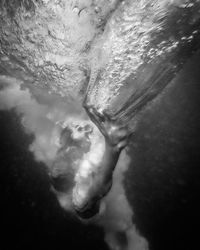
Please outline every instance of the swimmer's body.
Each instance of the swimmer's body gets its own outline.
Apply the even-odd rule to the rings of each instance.
[[[88,219],[94,216],[99,213],[100,207],[100,203],[101,199],[108,193],[112,185],[112,178],[113,172],[118,161],[121,151],[125,148],[128,143],[128,138],[130,137],[130,133],[127,128],[121,125],[116,121],[112,119],[105,113],[98,112],[97,109],[90,105],[84,103],[84,107],[87,113],[91,120],[98,128],[103,135],[105,139],[105,149],[103,155],[99,164],[94,168],[98,170],[93,173],[91,177],[87,177],[82,183],[75,183],[70,185],[74,186],[72,193],[72,205],[78,216],[84,219]],[[64,175],[60,174],[54,177],[51,174],[52,185],[52,189],[56,195],[61,206],[65,209],[65,202],[69,188],[69,176]],[[81,199],[79,195],[84,187],[87,190]]]
[[[130,137],[130,133],[127,128],[121,125],[116,121],[111,119],[106,113],[100,113],[92,106],[85,104],[84,103],[84,107],[87,113],[90,118],[95,124],[99,129],[104,136],[105,140],[105,150],[101,160],[98,167],[99,171],[95,172],[92,178],[92,183],[89,187],[86,197],[83,200],[76,202],[75,198],[73,201],[74,208],[78,215],[83,218],[89,218],[93,216],[99,212],[100,202],[101,198],[105,196],[109,191],[112,185],[112,175],[119,158],[121,151],[127,146],[128,142],[128,138]]]

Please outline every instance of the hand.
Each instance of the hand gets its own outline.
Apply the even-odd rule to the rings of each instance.
[[[90,118],[99,129],[104,136],[106,141],[111,145],[119,150],[122,150],[128,143],[128,137],[129,139],[131,133],[126,125],[120,124],[115,117],[114,120],[109,114],[104,111],[99,111],[93,106],[95,105],[88,104],[86,100],[85,100],[83,104],[83,106],[85,109],[87,113]]]

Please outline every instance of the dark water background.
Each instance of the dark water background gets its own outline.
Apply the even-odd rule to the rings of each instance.
[[[134,209],[135,215],[134,220],[141,232],[148,240],[152,250],[167,250],[198,249],[200,228],[200,207],[199,203],[200,193],[200,111],[199,107],[200,89],[200,52],[185,67],[176,79],[154,103],[148,107],[143,116],[136,132],[132,139],[130,152],[132,157],[131,165],[128,171],[125,184],[128,198]],[[103,239],[103,231],[95,226],[85,226],[60,208],[54,196],[50,191],[49,179],[46,174],[44,165],[35,162],[32,154],[28,150],[32,137],[25,134],[20,124],[20,118],[12,111],[0,111],[0,133],[1,137],[0,166],[0,175],[1,211],[0,215],[1,239],[1,249],[68,249],[86,249],[103,250],[107,249]]]
[[[200,52],[187,63],[182,71],[166,90],[163,95],[150,106],[143,115],[132,141],[131,153],[132,157],[132,162],[128,172],[129,178],[126,179],[127,193],[130,201],[134,208],[136,224],[143,234],[149,239],[150,245],[153,250],[199,249],[200,217],[200,121]]]

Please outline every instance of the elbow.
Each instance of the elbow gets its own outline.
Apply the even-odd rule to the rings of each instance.
[[[110,180],[107,184],[103,184],[99,187],[91,190],[85,195],[83,199],[77,194],[75,189],[73,195],[73,206],[75,211],[80,218],[85,219],[89,219],[93,217],[98,214],[99,214],[100,210],[101,199],[108,193],[112,185],[112,180]]]
[[[99,213],[100,209],[100,200],[96,201],[90,201],[86,206],[82,207],[74,205],[74,209],[76,213],[80,218],[85,219],[89,219],[93,217]]]
[[[95,216],[99,212],[99,208],[100,200],[97,194],[96,194],[93,192],[92,194],[91,191],[86,193],[81,190],[80,191],[80,186],[79,188],[75,188],[73,191],[73,196],[72,201],[73,207],[76,213],[80,218],[84,219],[88,219]]]

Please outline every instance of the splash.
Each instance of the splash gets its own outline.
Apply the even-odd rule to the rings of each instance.
[[[0,12],[0,50],[1,74],[14,77],[24,81],[25,85],[40,87],[49,92],[81,102],[87,89],[89,101],[101,110],[108,109],[111,114],[122,118],[129,117],[132,109],[124,113],[119,109],[126,104],[125,99],[133,103],[134,110],[139,101],[143,107],[147,98],[151,99],[163,89],[177,72],[183,63],[193,51],[199,48],[199,14],[200,4],[198,0],[141,0],[137,1],[103,0],[68,1],[62,0],[42,1],[30,0],[26,1],[1,1]],[[161,64],[165,70],[156,71]],[[154,78],[158,79],[155,85]]]
[[[100,63],[96,78],[89,90],[88,94],[87,101],[92,104],[98,109],[107,111],[111,116],[127,124],[131,123],[132,118],[134,120],[139,111],[158,95],[167,86],[191,55],[200,48],[199,38],[200,34],[200,18],[199,20],[200,5],[199,1],[153,1],[143,1],[128,1],[123,2],[113,15],[107,26],[106,39],[102,41],[102,54],[104,63],[103,70]]]

